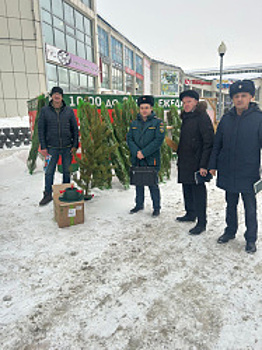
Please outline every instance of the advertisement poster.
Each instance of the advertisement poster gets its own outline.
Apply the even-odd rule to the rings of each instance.
[[[176,71],[166,70],[161,70],[161,95],[173,95],[178,94],[178,74]]]

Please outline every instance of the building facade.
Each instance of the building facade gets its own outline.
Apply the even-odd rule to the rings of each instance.
[[[179,67],[152,59],[110,24],[97,14],[96,0],[0,0],[0,53],[1,57],[0,76],[0,117],[27,116],[27,101],[42,93],[46,93],[55,85],[61,86],[66,93],[113,94],[152,94],[156,96],[177,96],[185,89],[196,89],[203,98],[218,98],[219,87],[217,83],[217,70],[185,72]],[[253,76],[256,86],[256,99],[262,107],[261,78],[262,65],[257,65],[255,74],[261,74]],[[231,102],[228,96],[228,84],[223,85],[223,101],[225,106]]]

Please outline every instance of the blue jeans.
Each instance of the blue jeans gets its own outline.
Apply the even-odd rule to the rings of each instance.
[[[160,202],[160,192],[158,184],[152,186],[148,186],[150,191],[151,198],[153,203],[153,209],[155,210],[159,210],[161,209]],[[141,208],[145,207],[144,206],[144,186],[136,186],[136,207]]]
[[[256,211],[257,209],[255,193],[251,192],[252,193],[241,193],[241,195],[244,205],[245,213],[245,217],[246,231],[244,235],[245,239],[249,242],[255,242],[257,239],[257,232],[258,228],[257,219],[257,215]],[[226,213],[226,222],[227,226],[224,232],[230,235],[235,236],[238,228],[237,205],[238,205],[239,197],[240,193],[237,193],[226,192],[226,200],[227,204]]]
[[[52,189],[53,181],[57,163],[60,155],[62,156],[63,182],[64,183],[70,183],[70,172],[69,168],[71,164],[72,157],[71,152],[71,148],[67,147],[69,148],[63,148],[59,149],[55,148],[48,148],[48,152],[52,157],[47,168],[45,175],[45,192],[50,193],[52,192]]]

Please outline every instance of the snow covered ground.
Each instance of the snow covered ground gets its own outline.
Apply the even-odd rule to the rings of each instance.
[[[38,161],[37,171],[32,176],[27,172],[26,163],[29,148],[24,148],[0,151],[0,349],[7,350],[97,350],[101,349],[112,350],[163,349],[180,350],[233,350],[262,349],[262,250],[261,243],[262,218],[262,194],[258,194],[259,237],[257,254],[249,255],[244,252],[245,243],[243,235],[245,229],[242,201],[239,206],[239,231],[236,239],[225,245],[216,244],[216,240],[224,229],[224,193],[215,187],[214,181],[208,185],[208,230],[199,236],[192,237],[187,233],[193,224],[175,222],[175,217],[183,213],[182,191],[176,180],[176,170],[173,164],[172,179],[161,186],[162,209],[160,218],[151,218],[151,201],[147,190],[145,211],[132,215],[128,213],[134,202],[134,189],[124,190],[115,178],[112,190],[93,190],[94,198],[85,203],[85,224],[59,229],[53,217],[53,203],[43,208],[37,205],[42,196],[43,184],[42,161]],[[62,175],[56,174],[55,182],[60,183]]]

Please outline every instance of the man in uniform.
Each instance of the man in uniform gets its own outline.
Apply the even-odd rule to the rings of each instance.
[[[63,90],[59,87],[53,87],[50,94],[51,98],[49,105],[42,108],[39,119],[38,126],[39,140],[42,152],[45,157],[49,155],[51,156],[50,162],[45,173],[45,188],[44,195],[39,204],[41,206],[48,204],[52,199],[52,187],[55,170],[59,155],[62,155],[63,178],[63,183],[70,183],[70,164],[71,166],[72,153],[76,151],[78,147],[78,125],[73,110],[64,103],[63,96]]]
[[[153,96],[147,95],[138,98],[139,113],[136,120],[131,123],[129,131],[127,135],[127,141],[131,154],[131,161],[133,166],[146,166],[146,165],[154,167],[159,171],[160,169],[160,149],[165,136],[165,130],[163,122],[159,119],[158,119],[153,111],[154,101]],[[158,184],[149,187],[151,197],[153,204],[153,217],[159,216],[161,207],[160,204],[160,192]],[[144,186],[136,186],[136,205],[130,212],[131,214],[136,213],[144,208]]]
[[[234,239],[238,228],[237,207],[240,193],[244,203],[246,231],[244,235],[246,242],[245,249],[247,253],[256,253],[257,227],[256,199],[253,186],[255,182],[259,180],[260,176],[259,172],[261,160],[262,136],[262,113],[256,103],[251,102],[255,94],[255,88],[254,83],[250,80],[244,80],[233,83],[230,87],[230,96],[233,101],[234,107],[225,114],[219,123],[209,164],[210,174],[215,175],[218,171],[217,186],[226,191],[226,227],[223,235],[218,238],[218,243],[226,243],[230,240]]]

